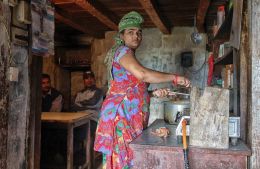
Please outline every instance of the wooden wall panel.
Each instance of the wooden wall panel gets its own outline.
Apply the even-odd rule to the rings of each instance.
[[[6,169],[7,167],[7,145],[8,125],[8,112],[9,114],[8,106],[9,94],[8,96],[9,88],[9,83],[7,79],[7,72],[9,59],[8,54],[8,35],[5,28],[6,28],[3,23],[0,23],[0,75],[0,168],[2,169]],[[1,0],[0,3],[0,17],[4,16],[5,17],[4,21],[8,22],[7,29],[9,29],[9,19],[6,19],[10,13],[8,6],[9,5],[3,4]]]
[[[11,65],[16,67],[19,69],[18,82],[10,81],[9,102],[8,125],[8,142],[7,147],[8,145],[7,162],[7,169],[20,169],[27,168],[26,158],[27,154],[28,140],[27,141],[28,134],[27,130],[28,130],[29,117],[30,113],[30,90],[28,66],[28,49],[24,47],[16,46],[12,46],[12,61]]]

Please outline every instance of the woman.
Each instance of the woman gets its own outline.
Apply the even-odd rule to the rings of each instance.
[[[143,67],[137,60],[135,56],[135,51],[140,45],[142,38],[141,24],[143,23],[143,18],[139,13],[132,11],[124,16],[119,23],[119,39],[117,39],[116,43],[109,52],[106,59],[111,80],[109,90],[107,96],[102,105],[100,117],[96,132],[96,136],[94,148],[95,150],[103,153],[103,169],[129,169],[132,165],[133,154],[128,144],[139,135],[146,126],[148,120],[149,114],[148,110],[149,106],[149,96],[147,90],[147,83],[152,83],[173,82],[174,85],[183,85],[189,88],[190,81],[184,77],[178,76],[174,74],[164,73],[156,71]],[[168,90],[158,90],[153,92],[153,96],[161,97],[168,94]]]

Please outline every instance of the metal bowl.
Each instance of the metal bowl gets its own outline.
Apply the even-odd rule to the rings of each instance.
[[[164,119],[167,123],[172,124],[178,124],[179,121],[183,115],[188,115],[190,110],[190,102],[189,100],[185,100],[173,101],[172,100],[164,103]]]

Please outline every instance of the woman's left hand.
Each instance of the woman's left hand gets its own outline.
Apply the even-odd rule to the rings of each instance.
[[[152,92],[153,96],[156,97],[167,97],[165,96],[169,95],[170,89],[166,88],[162,89],[157,89]]]
[[[191,84],[190,80],[183,76],[180,76],[177,81],[177,84],[185,87],[190,87],[191,85]]]

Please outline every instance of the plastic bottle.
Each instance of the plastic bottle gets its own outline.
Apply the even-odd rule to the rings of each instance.
[[[220,6],[218,7],[217,16],[217,24],[218,28],[220,28],[225,19],[225,6]]]

